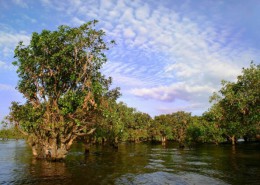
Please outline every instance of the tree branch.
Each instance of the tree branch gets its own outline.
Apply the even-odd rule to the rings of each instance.
[[[97,129],[95,128],[92,129],[86,133],[76,133],[77,136],[85,136],[90,135]]]

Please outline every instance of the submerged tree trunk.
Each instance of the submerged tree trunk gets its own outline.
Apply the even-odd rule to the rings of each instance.
[[[113,148],[118,149],[118,145],[119,141],[118,143],[118,137],[114,137],[116,138],[114,139],[112,144]]]
[[[231,137],[230,138],[232,145],[235,145],[236,143],[236,139],[234,135]]]
[[[166,136],[162,136],[161,141],[163,146],[164,145],[166,144]]]
[[[38,159],[45,159],[53,161],[56,161],[63,160],[66,156],[72,144],[74,139],[68,142],[65,142],[61,140],[63,139],[58,137],[56,138],[51,138],[53,137],[43,139],[35,136],[30,136],[28,140],[28,142],[31,146],[33,155]]]
[[[90,150],[90,144],[91,143],[88,142],[84,143],[84,153],[85,155],[89,154]]]

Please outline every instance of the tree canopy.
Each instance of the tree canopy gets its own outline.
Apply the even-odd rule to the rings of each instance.
[[[19,79],[17,88],[23,95],[26,100],[25,104],[21,105],[17,102],[13,102],[11,109],[10,119],[21,127],[20,128],[30,136],[34,154],[41,158],[48,156],[52,158],[64,158],[72,143],[78,136],[86,135],[91,129],[95,129],[95,118],[98,113],[100,105],[106,101],[111,100],[115,100],[119,95],[118,89],[110,90],[109,87],[112,81],[111,78],[107,78],[101,74],[100,70],[102,66],[107,60],[104,52],[109,49],[109,45],[115,43],[112,41],[108,43],[104,41],[105,31],[93,29],[97,21],[93,20],[76,28],[72,28],[68,26],[61,26],[55,31],[44,30],[40,33],[33,32],[30,43],[27,47],[21,41],[15,50],[15,58],[17,59],[13,64],[18,67],[17,71]]]
[[[242,68],[242,75],[239,75],[236,82],[232,82],[222,81],[222,87],[218,93],[213,94],[210,101],[215,101],[210,111],[214,120],[218,123],[219,127],[223,129],[226,136],[231,139],[234,144],[235,138],[244,136],[251,137],[259,133],[260,133],[260,70],[260,66],[255,64],[251,63],[250,68]]]

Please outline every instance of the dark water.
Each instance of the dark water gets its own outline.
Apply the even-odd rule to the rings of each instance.
[[[238,144],[235,148],[229,145],[213,146],[215,145],[202,145],[190,150],[178,150],[176,146],[170,145],[164,147],[160,145],[142,144],[120,144],[118,152],[108,147],[93,146],[88,156],[83,156],[83,150],[80,144],[74,145],[65,162],[55,163],[33,160],[30,149],[22,139],[18,141],[0,141],[0,184],[44,184],[48,185],[65,184],[88,184],[92,185],[99,184],[132,184],[159,185],[171,184],[175,185],[198,184],[208,184],[212,185],[219,184],[260,184],[260,147],[259,143],[249,144]]]

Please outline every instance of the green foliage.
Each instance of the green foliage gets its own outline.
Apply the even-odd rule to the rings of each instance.
[[[177,141],[180,145],[183,145],[185,141],[187,135],[187,129],[191,121],[191,115],[192,114],[181,111],[178,112],[170,114],[156,116],[153,123],[150,128],[150,132],[152,139],[157,140],[159,140],[165,138],[169,140],[173,140]]]
[[[211,98],[212,101],[215,101],[215,103],[209,111],[212,117],[212,119],[223,131],[225,135],[229,138],[247,136],[252,137],[260,132],[260,74],[260,66],[255,64],[251,63],[250,67],[242,70],[242,75],[238,76],[236,82],[232,82],[222,81],[222,87],[219,92],[219,94],[214,94]]]
[[[152,119],[149,115],[144,113],[138,112],[133,108],[128,107],[123,102],[117,103],[113,102],[109,102],[109,103],[106,107],[103,112],[103,116],[99,116],[99,127],[95,135],[98,138],[102,138],[106,140],[115,141],[113,140],[122,141],[132,141],[137,142],[147,140],[148,136],[148,132],[147,129]]]
[[[16,124],[18,127],[18,123],[19,121],[19,125],[25,132],[32,133],[33,133],[35,128],[37,128],[37,124],[41,123],[43,116],[43,112],[41,108],[40,107],[35,109],[33,107],[30,103],[26,102],[24,105],[20,105],[16,102],[12,102],[12,106],[10,108],[11,111],[10,112],[9,118],[11,122]]]
[[[159,115],[154,118],[154,123],[151,127],[153,136],[154,138],[158,138],[161,139],[162,137],[166,137],[166,139],[173,139],[173,135],[172,127],[171,116],[169,115]]]
[[[37,144],[47,146],[53,140],[57,141],[58,146],[61,141],[65,145],[71,145],[72,141],[78,137],[87,134],[88,130],[96,127],[95,117],[102,112],[101,102],[108,101],[114,102],[119,95],[118,88],[111,90],[109,88],[112,82],[111,78],[107,78],[101,74],[100,69],[107,59],[104,53],[114,41],[106,42],[104,40],[105,33],[101,30],[94,29],[97,22],[94,20],[75,28],[67,26],[61,26],[55,31],[44,30],[40,33],[33,33],[29,45],[25,46],[21,41],[15,49],[15,55],[16,61],[12,63],[18,68],[17,72],[19,79],[17,88],[24,96],[27,101],[22,105],[13,102],[9,119],[24,131],[31,134]],[[67,149],[70,146],[63,147]]]
[[[224,141],[223,136],[222,138],[223,132],[221,128],[218,128],[217,124],[209,120],[207,120],[207,118],[204,113],[204,115],[200,117],[196,116],[192,117],[192,121],[187,130],[187,137],[186,139],[188,143],[213,143],[217,144]]]
[[[18,128],[12,125],[11,127],[8,127],[8,122],[4,121],[3,120],[0,124],[4,125],[3,126],[3,127],[0,131],[0,139],[4,140],[13,139],[23,139],[25,138],[23,134],[22,136],[22,133],[17,129]]]

